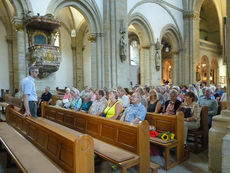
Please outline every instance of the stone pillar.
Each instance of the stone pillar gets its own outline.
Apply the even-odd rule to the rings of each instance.
[[[230,127],[229,125],[227,132],[227,133],[223,139],[222,142],[222,173],[229,173],[230,167],[229,160],[230,162],[230,146],[229,148],[230,144]]]
[[[129,85],[129,70],[128,66],[129,64],[129,60],[127,56],[128,35],[127,32],[127,0],[104,0],[103,3],[103,12],[104,18],[103,16],[104,24],[104,50],[105,82],[105,86],[109,88],[116,88],[117,85],[120,85],[124,87],[128,87]],[[120,55],[120,46],[121,36],[123,35],[125,43],[126,54],[126,58],[125,60],[121,60]],[[121,34],[121,30],[122,32],[124,34]]]
[[[18,64],[18,65],[16,70],[18,75],[17,77],[18,79],[15,88],[19,88],[21,81],[26,77],[28,73],[27,74],[26,51],[25,44],[26,46],[25,39],[25,33],[24,31],[25,27],[24,27],[22,19],[16,18],[15,16],[12,21],[16,30],[17,34],[17,62],[14,62]]]
[[[225,136],[227,131],[227,127],[230,126],[230,78],[229,74],[230,70],[230,24],[230,18],[228,18],[227,25],[227,43],[226,47],[227,53],[227,83],[228,81],[227,90],[227,110],[223,110],[220,115],[214,117],[212,127],[209,132],[209,167],[210,171],[214,173],[218,173],[221,172],[222,162],[222,153],[225,153],[225,149],[229,151],[230,147],[230,145],[229,145],[224,148],[222,148],[222,140],[224,136]],[[228,15],[226,16],[230,16],[230,0],[227,0],[227,5]]]
[[[184,11],[184,40],[185,46],[184,61],[183,70],[185,75],[184,78],[184,82],[185,84],[189,84],[195,82],[195,73],[194,68],[195,70],[195,63],[194,65],[195,60],[200,59],[200,55],[199,54],[200,50],[199,49],[200,45],[199,36],[199,14],[192,11]]]
[[[9,62],[9,70],[10,86],[10,93],[14,92],[15,88],[16,89],[14,85],[14,65],[13,50],[13,40],[16,39],[15,36],[10,35],[9,37],[9,34],[6,38],[8,44],[8,48]]]
[[[178,66],[179,60],[178,62],[179,56],[178,58],[179,54],[179,52],[180,51],[176,50],[172,52],[172,79],[173,85],[178,85],[179,73],[178,74],[179,68],[181,66]]]

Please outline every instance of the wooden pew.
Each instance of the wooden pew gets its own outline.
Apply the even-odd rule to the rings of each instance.
[[[94,146],[92,137],[87,135],[77,136],[46,123],[31,116],[31,117],[26,118],[11,105],[6,107],[6,119],[7,123],[17,130],[21,134],[32,143],[39,149],[44,153],[63,170],[70,173],[94,173]],[[30,158],[26,158],[27,153],[23,153],[22,161],[24,159],[28,161],[21,164],[31,170],[30,162],[28,164]],[[4,134],[4,130],[0,130],[0,134],[3,139],[9,139],[8,132]],[[20,158],[20,155],[15,155],[19,158]],[[39,172],[39,170],[34,170],[35,172]],[[40,165],[41,168],[45,165]],[[15,150],[17,153],[17,146]],[[49,170],[45,171],[49,173]],[[11,131],[9,133],[12,133],[12,129]],[[17,145],[22,145],[21,143]],[[17,140],[14,141],[17,142]],[[36,156],[33,157],[36,158]]]
[[[182,112],[178,112],[177,115],[169,115],[154,113],[147,112],[146,118],[144,118],[148,121],[150,125],[154,125],[155,126],[157,131],[161,132],[165,132],[169,131],[175,134],[175,139],[177,139],[173,141],[168,143],[161,143],[160,141],[154,140],[150,140],[151,144],[152,142],[153,144],[164,148],[165,152],[165,166],[166,170],[167,170],[175,166],[180,163],[184,160],[184,116]],[[175,147],[177,150],[177,161],[172,164],[169,163],[170,159],[169,160],[170,155],[169,150]]]
[[[64,96],[65,95],[52,95],[52,98],[51,105],[54,105],[55,107],[57,100],[62,100]]]
[[[188,130],[188,137],[192,137],[195,139],[192,142],[194,142],[194,148],[195,153],[198,153],[207,149],[208,147],[208,109],[205,105],[204,107],[202,107],[200,114],[200,128],[192,130]],[[189,140],[191,143],[191,139]]]
[[[77,112],[74,111],[47,105],[47,103],[42,103],[42,117],[70,128],[82,133],[91,135],[94,139],[95,149],[95,153],[101,157],[121,167],[123,173],[125,173],[129,167],[139,164],[139,173],[146,173],[150,171],[150,159],[149,136],[149,125],[147,121],[143,121],[140,125],[131,125],[130,123],[122,122],[116,120],[112,120],[101,117],[88,114],[87,113]]]
[[[5,101],[4,102],[0,102],[0,106],[2,107],[2,112],[5,112],[5,108],[9,105],[10,105],[10,104],[15,106],[19,108],[22,108],[22,103],[23,105],[22,99],[15,97],[8,95],[10,94],[5,94],[5,99],[4,99]]]

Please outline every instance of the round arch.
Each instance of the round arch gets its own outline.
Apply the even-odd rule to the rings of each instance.
[[[58,0],[51,0],[47,8],[46,13],[53,14],[55,17],[61,9],[68,6],[71,6],[77,9],[82,14],[89,25],[90,35],[95,38],[91,43],[91,73],[91,86],[94,88],[100,88],[102,87],[104,83],[103,72],[104,63],[103,56],[103,48],[102,50],[103,42],[102,38],[103,34],[103,28],[102,19],[100,15],[100,13],[98,13],[98,9],[96,9],[95,5],[88,1],[83,0],[73,1],[75,0],[70,1],[64,0],[66,1]],[[78,82],[74,82],[75,84]]]
[[[172,76],[172,82],[174,85],[177,84],[182,83],[183,79],[182,58],[182,52],[183,46],[182,41],[182,37],[180,33],[175,27],[173,24],[169,24],[162,28],[160,36],[160,41],[162,41],[163,37],[167,37],[172,47],[171,46],[171,51],[168,53],[172,59],[171,60],[172,75],[166,75],[168,76]],[[163,62],[163,59],[162,60]]]
[[[201,80],[208,83],[209,85],[210,77],[210,71],[209,58],[205,55],[204,54],[201,58]]]
[[[151,53],[153,50],[152,46],[154,45],[154,41],[153,32],[150,25],[148,21],[142,14],[138,13],[135,13],[128,17],[128,26],[132,26],[131,25],[136,29],[132,30],[128,30],[134,33],[138,38],[140,50],[140,73],[138,76],[139,80],[143,85],[145,84],[149,85],[152,84],[152,78],[153,72],[151,67],[153,66],[153,62],[152,53]]]
[[[223,42],[223,36],[222,38],[223,33],[222,29],[221,29],[223,25],[223,23],[221,11],[219,7],[218,2],[214,0],[212,0],[211,3],[213,3],[216,9],[217,15],[219,21],[219,25],[220,39],[220,43],[222,46]],[[194,0],[193,6],[193,10],[194,10],[196,14],[200,15],[200,11],[203,4],[205,0]]]

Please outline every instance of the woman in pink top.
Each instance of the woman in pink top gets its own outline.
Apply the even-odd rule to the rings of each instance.
[[[70,100],[70,99],[72,96],[70,92],[70,88],[66,88],[66,92],[64,96],[63,100],[66,99]]]

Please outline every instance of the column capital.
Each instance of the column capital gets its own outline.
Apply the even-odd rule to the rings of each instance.
[[[192,11],[184,11],[183,14],[183,18],[186,19],[199,19],[199,13]]]
[[[146,44],[142,46],[142,49],[150,49],[151,45],[150,44]]]
[[[24,30],[24,26],[25,27],[23,23],[23,19],[22,18],[14,17],[13,17],[11,21],[11,22],[14,26],[15,30],[18,31]]]

